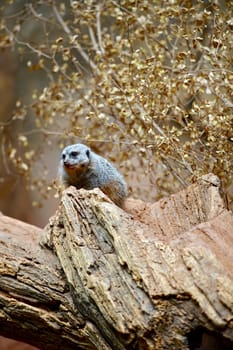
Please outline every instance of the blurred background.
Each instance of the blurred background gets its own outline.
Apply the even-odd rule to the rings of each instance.
[[[182,189],[205,173],[213,172],[220,177],[228,205],[232,204],[232,155],[233,151],[232,118],[232,31],[233,27],[231,3],[224,1],[130,1],[115,2],[109,1],[26,1],[1,1],[0,69],[0,209],[3,213],[40,226],[45,225],[57,206],[57,182],[60,152],[64,146],[73,142],[83,142],[113,162],[126,177],[132,196],[149,201],[153,201]]]

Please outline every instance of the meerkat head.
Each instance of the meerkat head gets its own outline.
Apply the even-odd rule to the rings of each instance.
[[[64,170],[68,173],[77,173],[81,174],[85,172],[88,168],[90,164],[90,149],[86,146],[82,144],[76,144],[65,147],[61,155],[61,163],[63,167]]]

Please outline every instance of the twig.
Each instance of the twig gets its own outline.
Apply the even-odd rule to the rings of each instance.
[[[93,47],[97,54],[100,53],[100,48],[98,46],[95,36],[94,32],[91,26],[88,27],[88,28],[90,36],[93,46]]]
[[[27,6],[35,18],[36,18],[40,21],[46,22],[50,24],[53,22],[49,20],[41,14],[38,14],[34,8],[32,4],[28,4],[25,6]]]
[[[12,37],[17,44],[22,45],[28,47],[31,51],[35,52],[38,56],[43,57],[50,59],[52,59],[52,57],[37,49],[30,44],[26,42],[24,42],[20,40],[5,26],[5,29],[8,34]]]
[[[70,38],[71,40],[73,36],[74,36],[71,31],[67,25],[64,21],[56,7],[55,3],[53,3],[52,7],[55,15],[58,21],[62,27],[64,31]],[[79,53],[90,66],[95,72],[97,70],[97,66],[95,64],[90,58],[88,55],[78,43],[75,43],[75,47]]]
[[[97,34],[98,42],[101,53],[104,53],[104,49],[102,43],[101,26],[101,5],[99,4],[97,5],[96,18],[96,22]]]

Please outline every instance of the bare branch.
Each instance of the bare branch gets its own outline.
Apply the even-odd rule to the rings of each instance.
[[[55,16],[66,34],[68,35],[71,41],[73,41],[72,40],[74,36],[73,34],[67,25],[64,21],[59,12],[54,2],[52,6]],[[76,42],[74,47],[75,47],[79,53],[83,58],[90,66],[93,70],[94,71],[98,70],[97,69],[97,67],[95,64],[91,59],[89,55],[85,52],[81,45]]]
[[[6,31],[13,40],[11,41],[15,41],[17,44],[22,45],[27,47],[32,51],[38,55],[40,57],[44,57],[48,59],[52,59],[52,56],[49,55],[38,49],[34,47],[29,43],[28,42],[24,42],[18,39],[16,35],[5,26],[6,27],[4,27]]]
[[[101,8],[102,6],[100,2],[99,4],[97,4],[96,18],[96,22],[97,34],[98,42],[101,53],[104,53],[104,49],[102,44],[102,40],[101,25]]]
[[[90,36],[93,46],[93,47],[97,54],[101,53],[100,52],[100,48],[98,46],[95,36],[94,32],[91,26],[88,27],[88,28]]]

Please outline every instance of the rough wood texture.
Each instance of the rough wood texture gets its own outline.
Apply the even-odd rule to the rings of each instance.
[[[101,349],[109,349],[98,335],[98,331],[92,323],[82,317],[73,303],[65,277],[57,258],[49,249],[42,249],[39,243],[41,239],[43,231],[40,229],[2,215],[0,215],[0,334],[7,337],[27,342],[42,349],[66,350],[77,349],[96,349],[94,344]]]
[[[198,183],[177,194],[153,204],[128,199],[125,211],[117,207],[98,190],[90,191],[80,190],[70,187],[63,194],[60,207],[48,226],[42,242],[49,248],[40,248],[39,243],[41,230],[21,223],[21,228],[12,220],[12,227],[8,219],[4,230],[4,217],[0,217],[1,232],[0,239],[0,324],[1,333],[9,336],[9,326],[19,330],[20,337],[44,349],[142,349],[175,350],[200,349],[193,340],[193,336],[211,331],[216,335],[221,335],[222,344],[226,344],[226,349],[233,344],[233,228],[233,214],[225,208],[219,193],[219,181],[214,175],[207,175]],[[58,258],[48,250],[52,248]]]

